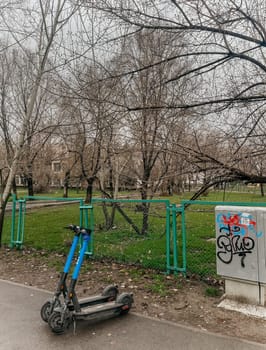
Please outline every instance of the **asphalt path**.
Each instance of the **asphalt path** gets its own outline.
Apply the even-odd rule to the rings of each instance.
[[[0,350],[29,350],[33,349],[44,350],[69,350],[108,350],[112,349],[119,350],[195,350],[259,350],[266,349],[265,345],[244,341],[237,338],[226,337],[168,322],[145,317],[131,312],[127,315],[99,322],[83,321],[77,322],[76,332],[71,326],[63,335],[56,335],[52,333],[47,324],[40,319],[40,308],[51,294],[45,291],[5,281],[0,280]]]
[[[26,204],[27,208],[28,209],[32,209],[45,207],[56,206],[65,205],[69,205],[74,203],[79,204],[80,202],[76,200],[66,201],[56,201],[56,197],[54,201],[44,200],[35,200],[37,201],[31,200],[33,201],[28,200]],[[6,207],[6,211],[12,211],[13,207],[13,203],[12,202],[8,202]],[[17,203],[16,209],[18,212],[19,206]]]

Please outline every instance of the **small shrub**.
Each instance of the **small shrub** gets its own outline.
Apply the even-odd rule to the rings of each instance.
[[[209,297],[220,297],[221,295],[221,291],[218,289],[214,287],[207,287],[205,290],[205,295]]]

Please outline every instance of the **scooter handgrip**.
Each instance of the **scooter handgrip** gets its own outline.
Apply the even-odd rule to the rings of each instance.
[[[79,226],[71,224],[71,225],[66,226],[63,228],[68,229],[75,231],[80,228],[79,227]]]
[[[81,233],[89,235],[92,233],[91,229],[87,228],[81,228]]]

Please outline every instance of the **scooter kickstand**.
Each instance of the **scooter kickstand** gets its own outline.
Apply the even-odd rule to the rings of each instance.
[[[73,335],[76,335],[76,318],[74,317],[72,318],[73,322]]]

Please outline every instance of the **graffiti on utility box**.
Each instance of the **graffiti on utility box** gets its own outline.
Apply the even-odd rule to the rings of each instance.
[[[230,264],[233,260],[234,256],[240,257],[240,262],[242,267],[245,268],[245,259],[248,254],[252,254],[255,247],[255,243],[257,239],[262,236],[262,232],[257,232],[256,221],[255,217],[251,214],[238,212],[240,213],[235,214],[227,213],[221,213],[217,214],[216,218],[216,222],[218,229],[219,234],[217,238],[217,256],[220,261],[226,264]]]

